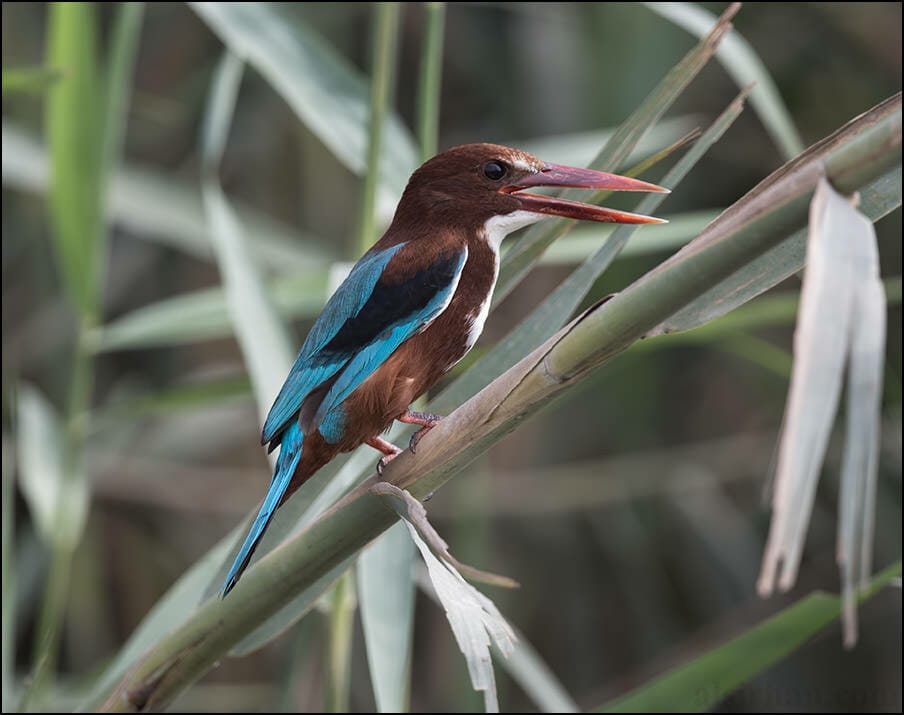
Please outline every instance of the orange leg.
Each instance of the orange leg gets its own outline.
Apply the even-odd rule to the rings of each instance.
[[[379,460],[376,466],[376,470],[379,476],[382,476],[385,466],[394,458],[403,451],[398,447],[379,436],[376,436],[366,441],[367,445],[383,453],[384,456]]]
[[[425,433],[431,429],[442,420],[442,417],[435,414],[407,411],[404,414],[397,418],[399,422],[418,425],[422,428],[413,434],[409,443],[409,448],[412,453],[416,453],[416,448],[418,443]]]

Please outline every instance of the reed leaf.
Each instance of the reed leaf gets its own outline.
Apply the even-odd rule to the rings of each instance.
[[[643,137],[656,123],[707,63],[717,48],[722,38],[731,28],[730,20],[740,7],[736,2],[728,8],[708,35],[673,68],[630,117],[625,120],[591,164],[589,168],[612,172],[617,171]],[[545,249],[577,223],[569,219],[557,219],[537,224],[524,233],[502,259],[494,300],[497,304],[504,299],[540,258]],[[567,190],[562,194],[566,198],[587,201],[586,197],[574,190]]]
[[[740,88],[751,87],[750,103],[785,159],[789,160],[804,150],[804,145],[787,108],[769,72],[753,48],[737,31],[733,30],[726,37],[715,55]],[[695,3],[685,2],[644,2],[645,6],[697,37],[701,38],[709,32],[717,21],[717,17]]]
[[[369,102],[367,81],[322,38],[298,21],[291,21],[284,17],[273,3],[194,2],[189,4],[233,52],[260,72],[288,103],[298,117],[324,144],[342,164],[358,175],[366,173]],[[396,115],[388,114],[383,136],[387,151],[380,157],[378,211],[380,216],[388,217],[417,163],[415,146],[410,134]]]

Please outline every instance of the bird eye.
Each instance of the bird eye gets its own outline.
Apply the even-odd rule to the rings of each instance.
[[[483,173],[489,180],[497,181],[503,178],[507,172],[506,166],[499,162],[493,161],[486,163],[483,167]]]

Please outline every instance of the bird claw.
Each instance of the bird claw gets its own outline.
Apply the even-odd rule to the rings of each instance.
[[[416,449],[419,442],[426,433],[442,420],[442,417],[429,413],[410,412],[405,416],[409,418],[400,420],[413,424],[421,425],[421,428],[411,436],[409,443],[409,451],[416,455]]]
[[[432,429],[433,425],[429,426],[425,426],[413,434],[412,435],[409,441],[409,450],[412,454],[416,454],[416,449],[419,442],[421,440],[425,433]]]
[[[423,432],[429,429],[425,427],[412,434],[408,444],[409,451],[413,454],[416,454],[416,447],[418,443]]]
[[[378,461],[376,465],[376,471],[378,476],[382,477],[386,467],[389,462],[397,456],[401,451],[393,454],[387,454],[382,457]]]

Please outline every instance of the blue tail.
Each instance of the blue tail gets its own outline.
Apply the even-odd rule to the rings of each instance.
[[[301,456],[304,436],[296,420],[282,435],[280,452],[269,490],[254,522],[231,568],[223,586],[222,597],[226,596],[234,587],[247,567],[259,542],[262,538],[272,519],[283,495],[290,483]]]

